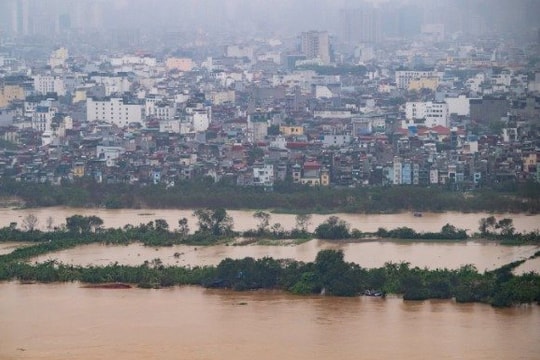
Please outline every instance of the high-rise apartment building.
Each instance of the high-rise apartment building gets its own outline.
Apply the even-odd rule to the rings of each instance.
[[[340,12],[340,17],[342,29],[342,40],[346,43],[350,44],[363,43],[375,43],[382,40],[382,19],[380,10],[372,5],[368,4],[363,4],[362,7],[353,9],[342,9]]]
[[[310,31],[308,32],[303,32],[301,35],[301,51],[306,57],[306,59],[315,59],[319,58],[323,64],[330,64],[330,45],[328,32],[324,31],[323,32],[315,31]]]

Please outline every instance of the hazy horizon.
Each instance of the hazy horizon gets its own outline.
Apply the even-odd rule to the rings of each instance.
[[[424,24],[444,24],[446,32],[480,33],[485,32],[524,32],[539,28],[540,19],[535,15],[540,13],[540,1],[530,0],[509,1],[503,0],[373,0],[369,1],[353,0],[275,0],[271,2],[264,0],[164,0],[157,1],[143,0],[4,0],[0,6],[0,27],[3,33],[9,35],[53,35],[67,31],[106,31],[122,29],[136,29],[150,32],[163,29],[218,34],[228,33],[235,34],[292,34],[308,30],[326,30],[332,33],[339,33],[341,23],[339,11],[343,9],[369,8],[373,3],[377,7],[383,28],[393,27],[397,22],[405,26],[409,22]]]

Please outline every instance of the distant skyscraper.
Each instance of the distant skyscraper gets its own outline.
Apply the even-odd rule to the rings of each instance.
[[[30,21],[29,8],[29,4],[28,0],[16,0],[12,5],[12,29],[13,33],[20,35],[29,35],[31,27]]]
[[[305,55],[307,59],[315,59],[319,58],[324,64],[330,64],[330,48],[329,37],[328,32],[310,31],[308,32],[303,32],[301,35],[301,52]]]
[[[354,9],[342,9],[340,12],[340,17],[342,28],[342,35],[343,41],[349,44],[364,43],[375,43],[382,40],[382,28],[381,13],[379,9],[369,4],[363,4],[362,7]]]

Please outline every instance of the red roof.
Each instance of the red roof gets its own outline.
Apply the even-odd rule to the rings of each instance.
[[[310,170],[320,169],[321,165],[316,161],[308,161],[304,163],[304,169],[312,169]]]
[[[307,147],[308,145],[308,143],[304,142],[288,142],[286,146],[287,148],[292,149],[303,149]]]

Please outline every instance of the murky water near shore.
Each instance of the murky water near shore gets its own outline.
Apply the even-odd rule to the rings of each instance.
[[[180,287],[156,290],[131,289],[113,290],[81,288],[80,283],[22,285],[15,283],[0,283],[0,359],[187,359],[194,360],[235,359],[239,360],[310,359],[446,359],[540,359],[540,306],[535,305],[504,309],[497,309],[481,304],[456,304],[451,301],[406,302],[398,298],[367,298],[301,297],[280,292],[262,291],[240,293],[221,290],[207,290],[195,287]]]

